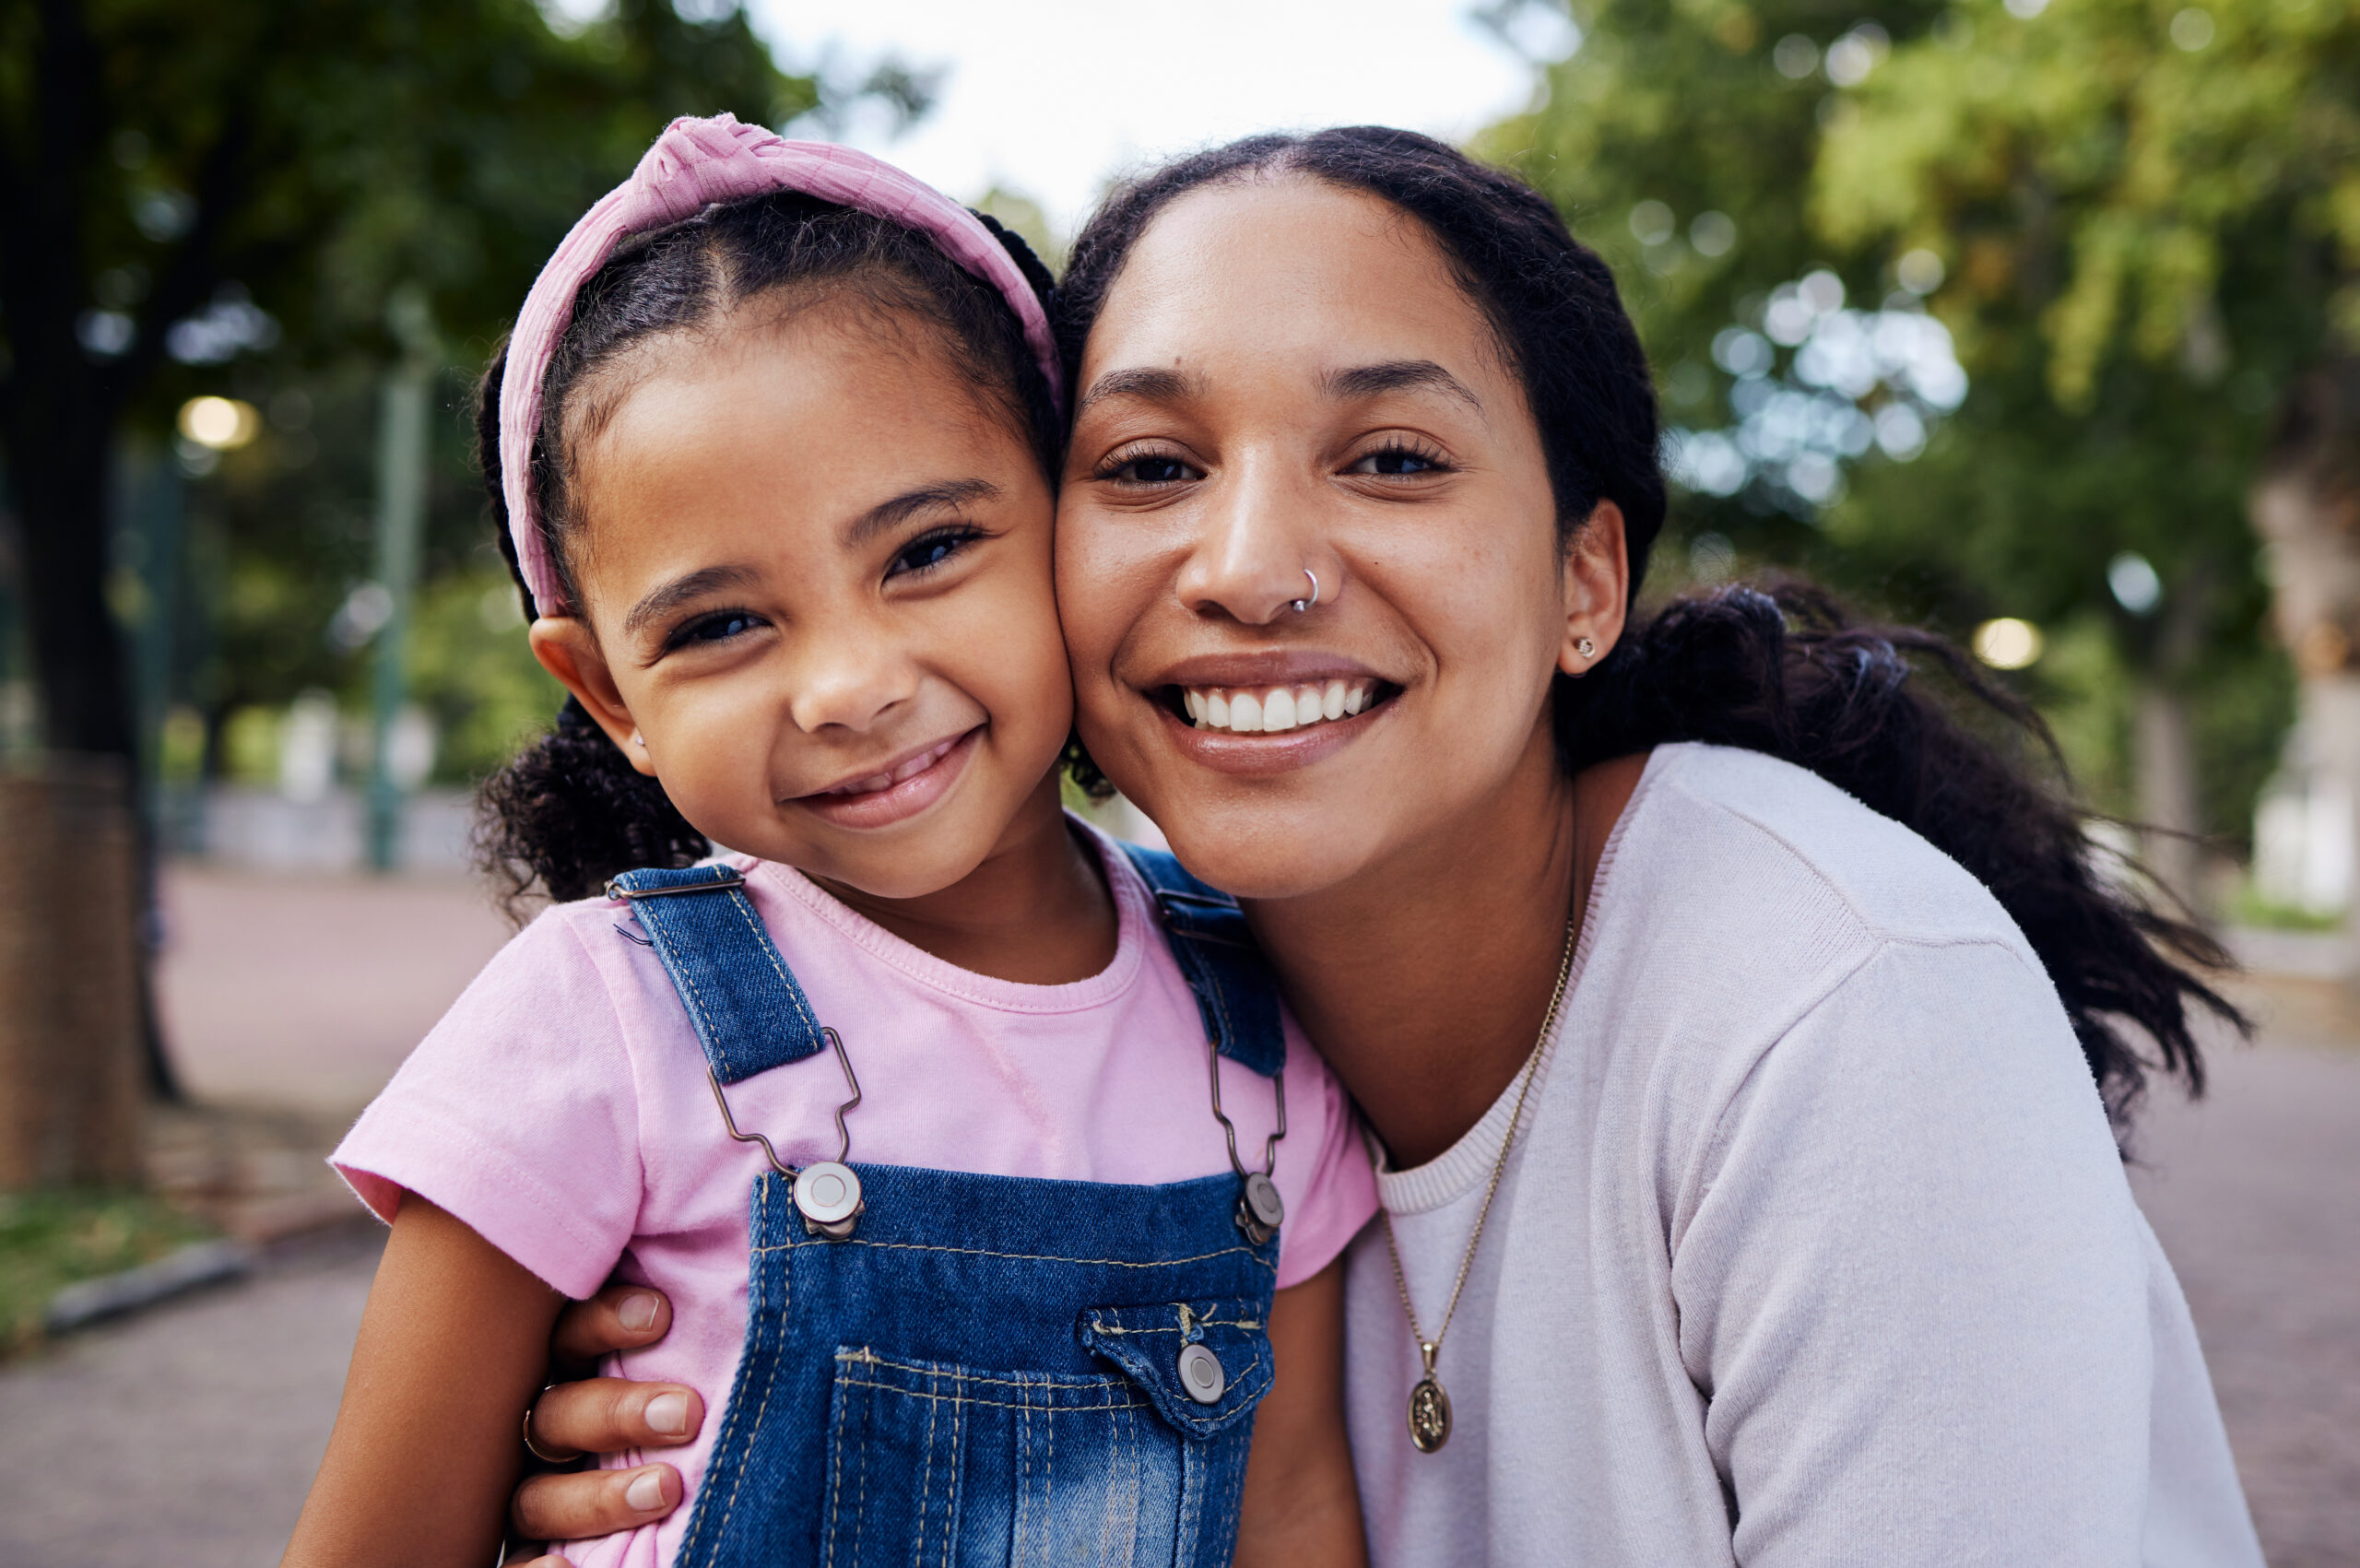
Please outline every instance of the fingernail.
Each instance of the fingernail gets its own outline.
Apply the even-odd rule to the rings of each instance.
[[[628,1484],[624,1496],[625,1502],[633,1511],[645,1512],[660,1507],[663,1502],[663,1482],[661,1471],[652,1469],[640,1475]]]
[[[656,1319],[658,1308],[657,1299],[654,1295],[642,1292],[624,1297],[618,1307],[618,1316],[623,1327],[633,1332],[643,1331],[652,1326]]]
[[[688,1399],[685,1394],[674,1392],[661,1395],[650,1400],[644,1410],[644,1416],[651,1429],[657,1432],[667,1435],[685,1435],[688,1431]]]

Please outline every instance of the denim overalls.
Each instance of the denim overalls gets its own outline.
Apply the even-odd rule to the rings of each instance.
[[[1275,989],[1233,901],[1189,878],[1170,856],[1128,849],[1157,899],[1170,942],[1205,1017],[1213,1114],[1228,1132],[1233,1173],[1155,1186],[1082,1183],[829,1161],[790,1170],[759,1132],[728,1131],[771,1155],[752,1195],[748,1340],[677,1564],[811,1568],[1107,1562],[1217,1568],[1232,1556],[1254,1411],[1273,1378],[1268,1331],[1282,1215],[1268,1168],[1284,1127],[1282,1040]],[[860,1094],[843,1041],[820,1022],[728,866],[631,872],[608,884],[609,897],[627,899],[689,1011],[726,1121],[726,1086],[835,1049],[848,1087],[838,1132]],[[1213,1050],[1274,1080],[1279,1119],[1258,1174],[1246,1171],[1221,1106]]]

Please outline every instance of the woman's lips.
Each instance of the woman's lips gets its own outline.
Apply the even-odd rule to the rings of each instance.
[[[1197,728],[1243,735],[1285,732],[1360,714],[1378,693],[1380,682],[1365,678],[1331,678],[1324,681],[1306,681],[1262,686],[1185,686],[1179,689],[1184,710]]]
[[[1373,680],[1357,683],[1359,701],[1356,710],[1348,706],[1355,682],[1337,696],[1338,717],[1329,719],[1327,684],[1294,683],[1284,689],[1294,722],[1274,732],[1264,726],[1251,732],[1239,727],[1239,695],[1254,705],[1247,717],[1263,718],[1271,705],[1265,690],[1223,688],[1225,720],[1217,725],[1210,693],[1205,689],[1191,688],[1163,689],[1164,701],[1144,692],[1177,748],[1186,756],[1218,772],[1248,776],[1274,775],[1306,767],[1355,740],[1389,711],[1396,690]]]
[[[856,778],[824,791],[796,797],[795,803],[834,826],[855,829],[877,829],[898,823],[926,809],[951,787],[974,752],[980,727],[927,747],[874,773]]]

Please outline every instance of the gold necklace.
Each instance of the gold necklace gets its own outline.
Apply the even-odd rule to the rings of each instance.
[[[1539,1037],[1524,1068],[1522,1084],[1469,1240],[1458,1267],[1454,1286],[1437,1331],[1430,1341],[1422,1333],[1406,1280],[1389,1209],[1381,1209],[1393,1268],[1406,1316],[1422,1355],[1423,1375],[1410,1392],[1406,1413],[1412,1444],[1421,1453],[1431,1454],[1444,1447],[1451,1432],[1452,1416],[1449,1399],[1436,1371],[1436,1358],[1466,1283],[1513,1145],[1520,1128],[1527,1100],[1540,1071],[1541,1055],[1552,1036],[1570,973],[1578,926],[1569,917],[1555,985]]]

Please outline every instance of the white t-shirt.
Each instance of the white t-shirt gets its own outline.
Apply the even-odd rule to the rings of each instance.
[[[1350,1427],[1376,1568],[1453,1564],[1992,1564],[2260,1568],[2260,1554],[2189,1315],[2169,1267],[2130,1193],[2095,1089],[2050,982],[2013,924],[1982,886],[1922,840],[1800,769],[1746,751],[1687,745],[1658,749],[1607,848],[1563,1011],[1437,1368],[1455,1409],[1453,1435],[1436,1455],[1412,1449],[1403,1411],[1421,1368],[1379,1225],[1347,1254]],[[1422,1321],[1431,1329],[1447,1300],[1520,1085],[1513,1084],[1481,1124],[1430,1165],[1379,1176]]]

